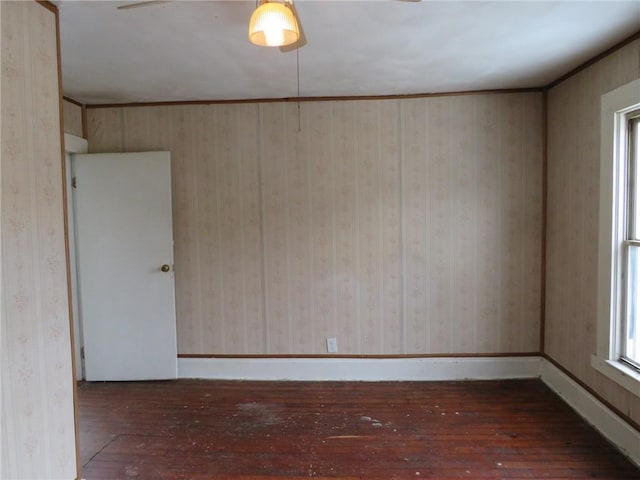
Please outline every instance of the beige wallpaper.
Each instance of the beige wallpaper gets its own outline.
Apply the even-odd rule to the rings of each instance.
[[[63,100],[63,110],[64,128],[64,132],[79,137],[83,137],[82,120],[82,108],[75,104],[66,100]]]
[[[549,93],[548,202],[546,304],[546,330],[545,349],[548,354],[619,409],[640,424],[640,399],[610,381],[590,366],[590,357],[596,348],[598,227],[600,140],[600,95],[640,77],[640,40],[637,40],[552,89]]]
[[[296,103],[169,106],[88,109],[89,148],[93,153],[170,149],[173,161],[176,282],[179,352],[183,354],[324,354],[326,336],[337,336],[340,353],[361,354],[533,352],[539,350],[542,160],[542,96],[536,93],[468,95],[418,99],[311,102],[301,104],[299,132]]]
[[[2,445],[0,477],[6,479],[72,479],[76,475],[73,391],[64,235],[56,32],[56,18],[53,12],[34,2],[0,2],[2,71],[1,183],[2,327],[1,341],[2,381],[1,432]]]

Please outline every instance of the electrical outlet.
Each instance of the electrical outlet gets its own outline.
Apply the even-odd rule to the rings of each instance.
[[[338,353],[337,338],[333,337],[327,337],[326,341],[327,347],[327,352],[330,353]]]

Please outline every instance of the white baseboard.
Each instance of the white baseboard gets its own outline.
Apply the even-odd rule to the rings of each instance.
[[[579,414],[593,426],[636,464],[640,467],[640,433],[628,424],[575,381],[546,359],[542,359],[540,366],[540,376],[544,383],[562,398]]]
[[[536,356],[530,357],[479,357],[359,358],[178,358],[178,378],[190,378],[250,380],[335,381],[416,381],[530,378],[539,376],[540,358]]]

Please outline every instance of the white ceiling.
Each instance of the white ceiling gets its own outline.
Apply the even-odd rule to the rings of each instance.
[[[296,1],[296,5],[309,43],[299,50],[300,97],[404,94],[534,87],[544,86],[640,29],[640,1],[510,1],[494,2],[424,1],[419,3],[395,1]],[[60,12],[63,83],[65,95],[87,104],[109,103],[297,97],[296,52],[282,53],[279,49],[254,46],[247,39],[248,23],[256,1],[178,1],[119,11],[116,7],[129,1],[57,1]]]

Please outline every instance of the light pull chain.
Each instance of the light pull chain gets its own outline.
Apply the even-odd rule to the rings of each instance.
[[[296,57],[297,79],[297,102],[298,124],[298,132],[302,131],[301,130],[301,118],[300,95],[300,77],[299,56],[299,46],[296,50]]]

